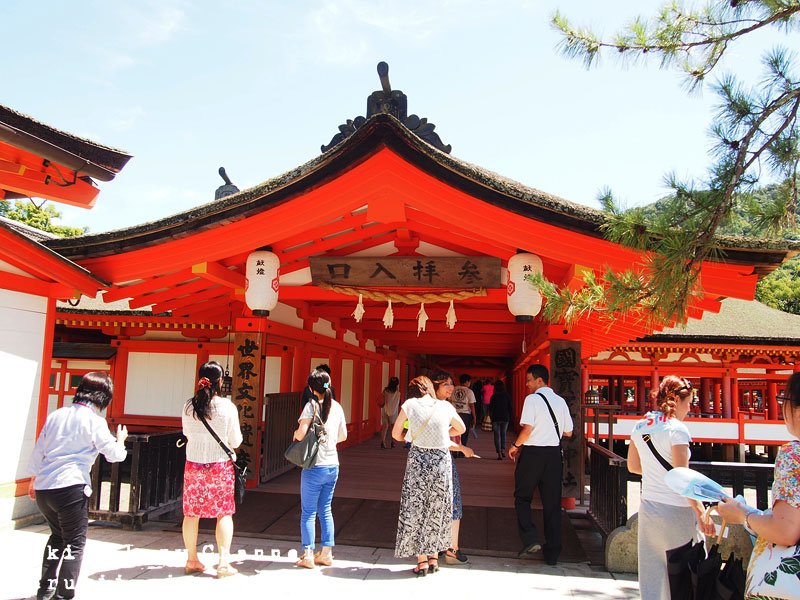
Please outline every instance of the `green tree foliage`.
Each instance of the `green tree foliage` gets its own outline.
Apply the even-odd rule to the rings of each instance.
[[[756,293],[756,299],[769,306],[787,312],[800,315],[800,255],[782,265],[775,271],[758,283]]]
[[[768,172],[785,183],[771,201],[750,212],[751,232],[771,234],[796,227],[797,197],[798,138],[797,113],[800,106],[800,83],[795,72],[794,55],[782,47],[769,49],[763,57],[764,78],[749,89],[732,74],[722,75],[712,86],[720,100],[711,128],[715,142],[707,175],[702,181],[683,181],[671,174],[665,178],[674,193],[662,202],[659,212],[638,208],[622,211],[608,190],[599,198],[607,216],[604,229],[609,240],[647,252],[640,266],[623,274],[609,271],[598,277],[589,277],[584,288],[574,292],[558,288],[541,277],[530,278],[546,297],[544,315],[547,320],[571,323],[590,312],[599,312],[611,318],[623,314],[658,323],[684,320],[692,299],[703,293],[699,276],[702,260],[720,258],[718,233],[735,222],[737,199],[751,192],[760,175]],[[741,38],[759,29],[772,28],[796,31],[800,0],[709,0],[703,8],[686,10],[677,2],[667,3],[652,19],[637,18],[611,40],[602,40],[587,29],[574,27],[563,15],[556,13],[551,22],[562,34],[561,50],[568,56],[581,58],[590,67],[602,53],[609,52],[626,62],[656,58],[662,68],[676,68],[684,72],[689,89],[699,87],[716,67],[721,57]]]
[[[0,216],[21,222],[38,229],[63,237],[75,237],[85,234],[88,229],[56,225],[53,221],[61,217],[61,213],[51,205],[38,206],[31,201],[16,201],[12,203],[6,200],[0,200]]]

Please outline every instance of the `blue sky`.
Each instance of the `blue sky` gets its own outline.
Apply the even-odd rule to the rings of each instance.
[[[0,6],[0,35],[7,50],[0,55],[0,103],[57,127],[135,155],[115,181],[103,183],[97,205],[91,211],[63,206],[63,223],[99,232],[152,221],[213,200],[214,191],[222,182],[216,171],[221,165],[242,190],[313,159],[346,119],[365,114],[366,96],[380,87],[375,68],[380,59],[389,62],[391,86],[408,94],[409,112],[429,119],[454,156],[568,200],[596,207],[598,191],[607,185],[629,206],[651,202],[664,195],[663,175],[671,170],[682,176],[702,176],[708,164],[708,128],[716,99],[709,89],[688,96],[677,71],[659,70],[655,64],[625,68],[610,57],[591,70],[557,53],[558,34],[549,27],[549,18],[557,8],[576,22],[610,34],[637,14],[649,14],[662,3],[649,0],[435,1],[334,0],[222,2],[175,0],[117,2],[77,0],[70,2],[7,2]],[[759,42],[783,40],[776,31],[733,48],[725,65],[749,74],[758,68]]]

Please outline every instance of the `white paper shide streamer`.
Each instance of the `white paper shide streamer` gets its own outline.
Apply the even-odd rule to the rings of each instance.
[[[360,323],[365,313],[363,302],[363,295],[359,293],[358,298],[358,303],[352,315],[356,321],[356,322]]]
[[[383,319],[383,323],[386,329],[392,328],[394,319],[394,316],[392,308],[392,300],[388,300],[388,305],[384,314]]]
[[[428,319],[428,316],[425,310],[425,306],[424,302],[420,304],[420,309],[417,316],[418,320],[418,331],[417,333],[419,337],[420,331],[425,331],[426,327],[426,323]]]
[[[452,330],[454,327],[457,321],[456,313],[455,313],[453,300],[451,300],[449,304],[449,308],[446,314],[446,323],[448,328]]]

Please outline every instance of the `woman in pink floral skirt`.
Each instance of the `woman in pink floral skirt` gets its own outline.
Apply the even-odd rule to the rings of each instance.
[[[199,518],[217,518],[216,537],[219,554],[219,562],[216,568],[216,577],[220,578],[236,574],[237,570],[229,564],[229,553],[233,535],[234,493],[235,472],[234,467],[227,454],[202,423],[201,416],[231,450],[238,447],[242,441],[237,409],[229,399],[219,395],[223,369],[219,363],[211,361],[200,367],[196,394],[187,401],[182,417],[183,433],[187,437],[183,497],[183,536],[187,553],[186,574],[203,573],[207,567],[198,559],[197,550]]]

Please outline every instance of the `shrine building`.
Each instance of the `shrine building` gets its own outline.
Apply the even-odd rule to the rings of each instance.
[[[115,395],[107,415],[110,426],[120,423],[137,432],[180,429],[180,413],[194,392],[199,364],[217,359],[230,374],[227,384],[240,413],[254,486],[286,467],[275,457],[299,411],[298,398],[310,370],[322,362],[331,366],[333,386],[348,420],[348,445],[369,441],[381,426],[376,399],[390,376],[399,376],[402,385],[426,368],[444,368],[454,374],[506,379],[518,412],[525,395],[525,368],[535,362],[550,366],[553,387],[570,402],[577,430],[582,431],[581,406],[587,398],[614,403],[632,412],[646,409],[646,392],[673,371],[690,377],[703,392],[697,414],[705,433],[697,437],[731,444],[778,443],[786,436],[777,408],[783,381],[800,367],[800,318],[753,304],[756,282],[800,250],[800,245],[756,240],[720,240],[720,260],[703,262],[700,282],[703,294],[692,301],[689,328],[652,329],[638,320],[621,318],[609,326],[593,314],[570,328],[545,322],[539,314],[540,298],[523,276],[538,271],[559,286],[583,286],[583,274],[642,267],[642,254],[603,238],[603,213],[539,191],[455,158],[427,119],[408,113],[406,96],[381,73],[382,88],[368,97],[366,116],[350,120],[305,164],[242,191],[226,178],[213,201],[176,215],[116,231],[59,239],[5,219],[0,222],[0,376],[12,386],[2,427],[6,451],[1,461],[2,523],[36,512],[27,497],[24,470],[37,434],[49,412],[68,403],[83,373],[107,369],[115,381]],[[98,194],[97,179],[109,186],[131,156],[70,135],[0,106],[0,198],[34,197],[91,207]],[[728,311],[738,311],[740,333],[713,324]],[[755,307],[758,322],[744,326],[740,316]],[[765,330],[762,318],[781,323],[779,331]]]

